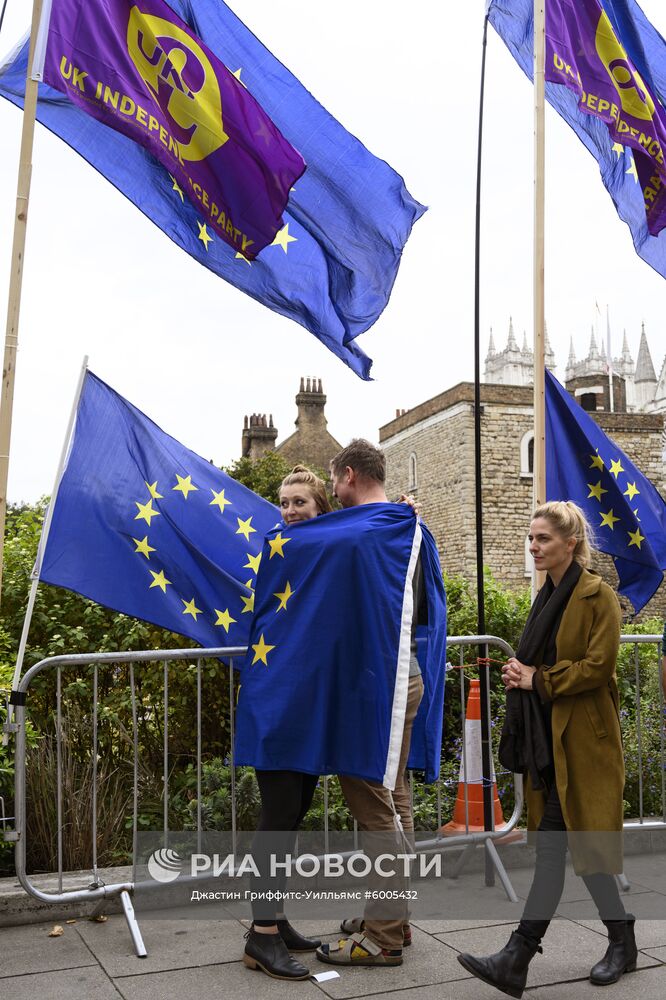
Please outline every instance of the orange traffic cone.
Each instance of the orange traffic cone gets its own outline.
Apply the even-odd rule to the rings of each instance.
[[[458,792],[452,821],[441,827],[441,834],[451,836],[467,832],[482,832],[484,828],[481,725],[480,684],[479,679],[472,679],[468,698],[465,725],[465,734],[466,754],[461,760]],[[493,804],[495,829],[499,830],[506,826],[500,801],[498,795],[493,762],[491,757],[491,765],[493,785]],[[465,787],[467,791],[467,815],[468,823],[466,823]],[[507,834],[507,840],[513,839],[513,834]]]

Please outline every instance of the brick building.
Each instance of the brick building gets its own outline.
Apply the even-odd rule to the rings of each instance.
[[[474,384],[461,383],[409,410],[398,410],[394,419],[379,429],[380,444],[387,456],[389,496],[407,490],[417,495],[423,506],[424,516],[437,541],[445,569],[475,579]],[[497,354],[491,338],[485,376],[494,380],[481,386],[481,425],[483,484],[484,560],[499,580],[512,587],[526,586],[531,574],[531,560],[527,548],[526,531],[532,506],[533,409],[531,355],[526,344],[519,350],[511,324],[506,351]],[[565,376],[566,389],[593,415],[601,427],[666,496],[665,448],[666,382],[666,359],[657,380],[643,329],[638,361],[634,368],[625,341],[622,359],[613,359],[613,384],[614,412],[609,412],[610,379],[603,369],[607,362],[592,339],[589,357],[577,363],[571,350]],[[643,614],[666,612],[666,586],[662,586]],[[597,567],[613,585],[617,580],[610,558],[599,556]],[[555,368],[552,352],[547,367]]]
[[[245,416],[242,437],[242,456],[257,459],[268,451],[275,451],[291,464],[303,463],[315,469],[327,471],[330,461],[343,446],[328,432],[325,412],[326,396],[323,391],[321,379],[309,377],[301,377],[299,391],[295,398],[297,409],[296,430],[281,443],[277,445],[278,429],[274,426],[272,415],[256,414]]]

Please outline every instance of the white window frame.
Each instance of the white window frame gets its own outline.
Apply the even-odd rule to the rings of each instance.
[[[520,443],[520,474],[521,478],[527,478],[532,479],[533,473],[529,468],[529,448],[530,442],[534,440],[534,432],[531,428],[522,436]]]
[[[412,452],[409,456],[409,474],[408,478],[410,491],[416,490],[418,487],[418,480],[417,457],[416,453]]]

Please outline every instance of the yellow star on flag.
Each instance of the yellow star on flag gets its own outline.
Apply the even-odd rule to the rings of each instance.
[[[241,595],[241,599],[245,605],[241,613],[243,614],[248,613],[254,613],[254,601],[255,595],[252,591],[249,597]]]
[[[159,587],[166,594],[166,586],[172,583],[166,578],[163,569],[158,573],[151,571],[150,572],[154,579],[148,588]]]
[[[612,151],[615,152],[618,157],[624,154],[624,146],[618,142],[615,142],[612,147]]]
[[[230,625],[232,623],[236,623],[237,620],[232,618],[227,607],[224,612],[214,609],[217,615],[217,619],[214,624],[216,626],[220,626],[224,627],[226,633],[228,634]]]
[[[191,474],[186,477],[182,477],[176,474],[176,478],[178,482],[176,486],[172,487],[172,491],[181,491],[186,500],[190,491],[196,491],[199,489],[191,482]]]
[[[236,71],[232,73],[232,74],[245,89],[248,89],[241,78],[242,67],[239,67]]]
[[[605,513],[602,512],[602,517],[600,527],[607,526],[612,530],[614,530],[614,524],[621,519],[619,517],[615,517],[613,513],[613,509],[610,509],[609,512]]]
[[[184,203],[184,198],[183,193],[176,180],[170,173],[169,176],[173,183],[172,189],[180,196],[182,202]]]
[[[587,484],[591,492],[588,494],[588,498],[595,497],[601,503],[601,495],[609,491],[603,488],[600,481],[595,485],[589,483]]]
[[[135,552],[140,553],[145,555],[148,560],[150,558],[149,553],[157,550],[148,544],[148,537],[147,535],[141,540],[134,538],[132,538],[136,546]]]
[[[259,643],[251,645],[253,650],[254,650],[255,654],[252,664],[253,665],[260,661],[267,665],[267,654],[276,647],[275,646],[266,644],[264,639],[264,635],[262,632]]]
[[[236,533],[237,534],[242,534],[248,540],[251,533],[257,532],[255,528],[251,526],[252,515],[247,520],[243,520],[237,516],[238,527]]]
[[[625,172],[625,173],[634,177],[635,184],[639,182],[639,180],[636,167],[635,162],[632,155],[630,165]]]
[[[208,244],[213,241],[212,236],[208,233],[207,228],[205,223],[202,223],[197,220],[197,224],[199,228],[198,240],[201,240],[205,247],[206,251],[208,251]]]
[[[235,259],[241,259],[245,261],[248,265],[248,266],[252,266],[252,262],[241,252],[240,251],[235,253]]]
[[[254,556],[248,553],[246,553],[248,557],[248,561],[243,568],[250,568],[255,575],[259,572],[258,571],[262,556],[261,552]]]
[[[611,460],[610,473],[614,475],[617,480],[619,473],[625,471],[621,464],[621,460]]]
[[[628,483],[623,495],[628,496],[629,500],[633,500],[634,496],[640,494],[640,492],[636,486],[635,482],[633,483]]]
[[[603,470],[604,466],[603,460],[597,451],[596,455],[590,455],[592,462],[589,468],[598,468],[599,470]]]
[[[157,490],[157,480],[153,484],[145,483],[149,491],[151,498],[156,500],[164,498]]]
[[[269,539],[269,545],[271,550],[269,559],[272,559],[275,554],[277,554],[284,559],[283,547],[287,542],[291,540],[289,537],[282,537],[281,532],[272,540]]]
[[[278,592],[273,595],[278,598],[280,603],[276,610],[276,614],[280,609],[286,609],[288,600],[292,597],[295,592],[291,588],[290,583],[288,580],[283,592]]]
[[[640,551],[642,541],[645,540],[645,536],[641,536],[640,529],[638,529],[634,532],[628,532],[630,539],[629,546],[636,545]]]
[[[153,509],[152,504],[152,499],[145,504],[142,504],[136,501],[135,502],[138,509],[138,512],[134,519],[136,520],[141,519],[145,520],[150,527],[152,517],[160,516],[160,512]]]
[[[223,514],[226,506],[233,503],[225,498],[225,491],[224,489],[217,493],[211,488],[211,492],[213,493],[213,500],[210,501],[210,505],[217,505]]]
[[[288,251],[288,246],[291,242],[295,242],[297,239],[289,234],[289,222],[276,234],[271,246],[280,246],[286,255]]]
[[[196,622],[197,620],[197,615],[202,613],[201,609],[198,609],[195,604],[195,599],[194,597],[188,602],[181,598],[181,600],[185,607],[182,613],[191,615]]]
[[[637,508],[633,510],[633,512],[637,522],[640,523],[640,519],[638,516],[638,508]]]

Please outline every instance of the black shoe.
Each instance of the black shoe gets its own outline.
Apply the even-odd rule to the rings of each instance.
[[[278,931],[289,952],[302,952],[315,951],[321,944],[321,939],[310,939],[305,937],[293,928],[287,919],[278,919],[277,922]]]
[[[517,999],[521,997],[526,984],[528,966],[537,951],[543,952],[537,941],[527,938],[517,932],[512,932],[509,941],[501,951],[490,956],[477,958],[469,954],[462,953],[457,956],[459,962],[465,969],[484,982]]]
[[[251,928],[246,935],[246,943],[243,959],[244,964],[249,968],[255,970],[259,968],[273,978],[284,980],[304,980],[310,977],[310,971],[290,955],[284,942],[279,933],[265,934],[258,933]]]
[[[609,985],[617,982],[624,973],[635,971],[638,953],[636,944],[634,931],[635,917],[629,913],[624,921],[603,921],[608,931],[609,944],[604,957],[590,970],[590,982],[596,985]]]

